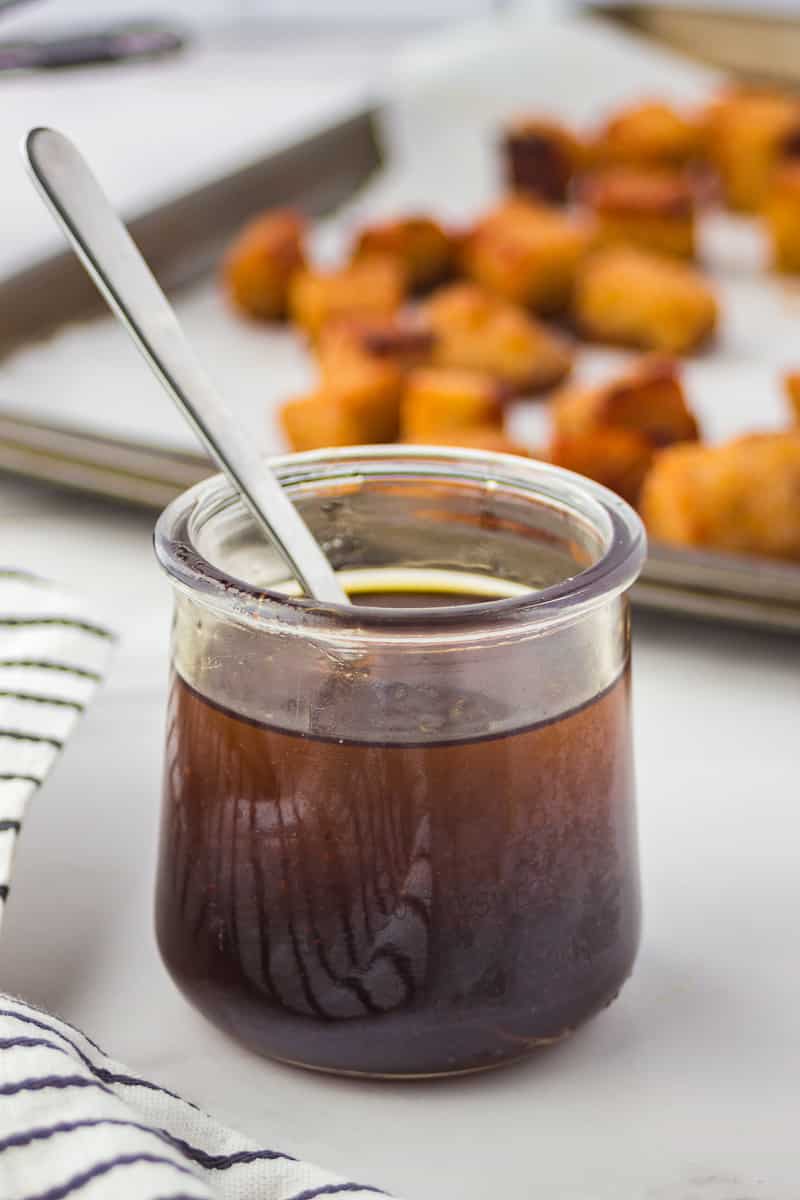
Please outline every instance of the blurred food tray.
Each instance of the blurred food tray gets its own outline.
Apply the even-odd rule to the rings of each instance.
[[[289,390],[305,385],[308,361],[292,335],[249,325],[229,312],[219,293],[214,270],[224,243],[246,218],[268,205],[298,205],[314,216],[336,215],[321,222],[316,249],[324,257],[363,215],[426,207],[452,220],[462,219],[497,193],[496,131],[502,118],[522,105],[560,108],[568,119],[587,122],[614,105],[654,92],[696,101],[715,83],[715,76],[600,23],[577,21],[551,27],[509,23],[431,44],[419,63],[387,84],[388,99],[336,122],[130,222],[135,236],[247,428],[268,453],[280,450],[273,422],[275,406]],[[0,282],[0,354],[3,404],[0,408],[0,470],[156,509],[211,469],[147,372],[138,368],[130,348],[71,254],[64,252]],[[776,426],[782,419],[777,394],[780,365],[794,353],[798,298],[752,272],[753,247],[740,230],[723,230],[718,284],[730,316],[717,352],[687,366],[687,383],[696,390],[702,423],[713,437],[727,436],[747,423]],[[654,546],[633,599],[642,607],[800,634],[800,566]],[[603,350],[583,350],[580,369],[609,370]],[[542,406],[530,403],[528,417],[534,431]]]
[[[0,468],[13,474],[79,490],[158,511],[182,491],[207,476],[213,468],[202,454],[161,448],[145,443],[95,435],[79,430],[31,421],[25,415],[0,412]],[[643,608],[753,626],[771,631],[800,634],[800,568],[768,561],[651,545],[645,569],[633,593],[634,602]]]

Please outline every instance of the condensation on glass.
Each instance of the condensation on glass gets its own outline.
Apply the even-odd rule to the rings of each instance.
[[[262,1054],[319,1069],[388,1076],[431,1075],[491,1068],[560,1038],[612,1001],[632,969],[639,935],[639,892],[629,714],[629,626],[626,593],[641,565],[645,545],[639,520],[621,500],[586,480],[533,461],[473,452],[373,446],[279,459],[278,473],[342,577],[389,602],[338,608],[287,596],[286,570],[221,479],[209,480],[174,502],[159,521],[155,548],[176,589],[157,902],[157,933],[163,959],[179,987],[213,1022]],[[403,607],[391,597],[405,579],[431,593],[452,585],[462,601]]]

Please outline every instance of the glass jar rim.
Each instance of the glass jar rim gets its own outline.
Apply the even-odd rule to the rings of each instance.
[[[556,584],[511,597],[449,606],[402,608],[337,605],[289,595],[247,582],[215,566],[201,553],[193,538],[198,524],[232,503],[241,503],[224,475],[212,475],[176,497],[159,516],[153,537],[156,557],[175,587],[240,621],[261,625],[277,621],[288,628],[370,632],[385,636],[430,625],[431,635],[454,625],[463,633],[482,624],[497,626],[560,622],[604,602],[629,588],[639,574],[646,552],[646,534],[638,514],[614,492],[578,474],[532,458],[471,449],[394,444],[358,446],[310,451],[270,458],[270,465],[284,486],[323,484],[368,476],[445,481],[449,478],[494,488],[505,486],[528,491],[532,501],[559,507],[575,515],[597,519],[605,544],[598,560]]]

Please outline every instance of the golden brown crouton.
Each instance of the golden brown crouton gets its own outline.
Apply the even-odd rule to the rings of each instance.
[[[616,492],[630,503],[636,504],[645,477],[650,467],[654,453],[651,441],[642,434],[630,429],[609,426],[595,428],[587,432],[556,434],[551,443],[548,456],[550,462],[591,478]]]
[[[705,121],[705,138],[708,157],[719,173],[726,202],[733,209],[748,212],[756,212],[765,200],[774,168],[786,156],[796,156],[800,147],[800,105],[796,98],[769,91],[731,90],[717,97],[707,111]]]
[[[600,251],[589,259],[578,277],[575,302],[575,318],[584,335],[597,340],[678,354],[694,350],[710,337],[716,326],[718,314],[717,304],[710,286],[700,274],[689,266],[643,250],[630,247],[617,247]]]
[[[563,310],[569,303],[579,265],[589,247],[589,233],[584,224],[560,211],[516,196],[505,201],[485,215],[463,239],[460,254],[462,268],[471,279],[506,299],[529,307],[539,314],[552,314]]]
[[[492,376],[476,371],[439,368],[418,368],[409,374],[401,408],[401,436],[406,440],[424,442],[451,431],[469,428],[491,426],[501,430],[503,415],[503,403],[508,395]]]
[[[327,323],[337,318],[370,315],[387,316],[395,312],[402,304],[405,296],[405,281],[402,268],[393,258],[369,257],[338,270],[328,271],[308,269],[296,272],[291,279],[289,290],[289,310],[293,321],[314,340]]]
[[[675,362],[667,358],[654,355],[643,360],[622,376],[599,386],[577,385],[564,389],[553,397],[550,410],[554,429],[558,435],[586,434],[595,429],[613,427],[629,429],[642,434],[656,447],[687,440],[697,440],[698,426],[696,419],[689,409]]]
[[[370,440],[364,436],[364,424],[361,415],[324,389],[320,389],[292,398],[284,403],[279,412],[280,421],[290,449],[294,451],[306,451],[320,448],[364,444]]]
[[[460,447],[524,456],[529,456],[528,449],[511,438],[502,430],[491,424],[486,424],[455,430],[438,431],[424,438],[403,439],[407,442]]]
[[[672,447],[659,453],[642,489],[641,510],[649,531],[655,539],[678,545],[712,547],[731,552],[755,554],[800,561],[800,432],[747,435],[718,446],[686,445]]]
[[[392,363],[348,350],[342,353],[333,353],[321,361],[322,379],[320,385],[310,393],[287,401],[281,409],[280,418],[291,448],[296,451],[331,446],[391,442],[397,437],[404,374]]]
[[[644,167],[677,167],[685,165],[697,157],[700,147],[700,130],[698,124],[666,102],[651,100],[626,107],[612,116],[594,141],[594,156],[599,163],[628,165]]]
[[[562,204],[566,201],[571,184],[583,162],[583,148],[577,137],[563,125],[549,119],[523,115],[510,122],[505,129],[503,144],[507,182],[511,190],[536,198],[548,204]]]
[[[789,372],[785,374],[784,379],[785,392],[789,403],[790,411],[793,421],[800,427],[800,371],[796,372]]]
[[[305,264],[304,241],[304,220],[292,210],[276,210],[265,213],[246,225],[230,247],[223,264],[223,282],[234,304],[247,315],[264,320],[273,320],[286,316],[289,285],[291,275]]]
[[[387,317],[367,317],[345,318],[328,323],[321,332],[316,347],[320,362],[342,353],[358,354],[393,363],[403,371],[430,361],[435,343],[432,329],[420,314],[402,311]]]
[[[644,170],[640,168],[615,167],[592,176],[581,188],[582,198],[595,217],[595,245],[632,244],[680,258],[693,258],[695,254],[695,205],[692,185],[684,173]]]
[[[764,206],[764,214],[767,230],[771,240],[773,264],[777,270],[787,273],[800,273],[800,159],[780,164],[774,171]]]
[[[475,285],[466,283],[451,285],[434,293],[423,309],[423,317],[429,323],[434,335],[433,361],[436,365],[484,371],[494,376],[516,392],[535,392],[555,385],[566,377],[571,367],[572,357],[570,348],[564,339],[533,318],[522,309]]]
[[[439,223],[428,217],[415,215],[365,226],[358,234],[354,249],[354,259],[383,255],[398,259],[404,270],[411,290],[426,289],[446,279],[452,271],[454,263],[453,240]]]

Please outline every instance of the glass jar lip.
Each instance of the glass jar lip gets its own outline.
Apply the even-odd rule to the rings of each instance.
[[[191,529],[206,508],[208,517],[236,499],[234,491],[223,474],[212,475],[176,497],[159,516],[154,533],[154,553],[174,585],[236,619],[260,624],[277,621],[287,626],[390,633],[430,626],[431,632],[456,625],[462,630],[482,624],[518,626],[522,622],[549,624],[593,607],[629,588],[639,574],[646,552],[646,534],[638,514],[614,492],[585,477],[537,459],[473,449],[394,444],[357,446],[310,451],[269,458],[270,466],[285,486],[347,480],[367,474],[434,480],[457,477],[462,481],[528,489],[532,499],[557,505],[584,517],[587,505],[605,525],[605,551],[594,563],[556,584],[521,595],[452,606],[401,608],[336,605],[258,587],[223,571],[205,558],[194,543]]]

